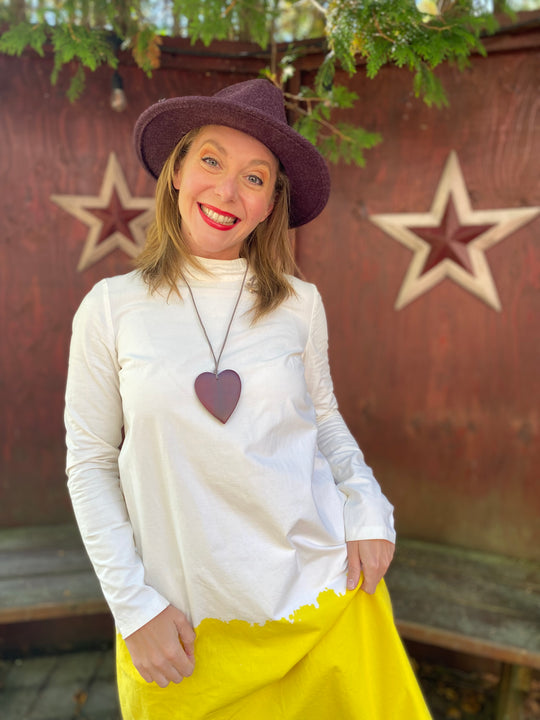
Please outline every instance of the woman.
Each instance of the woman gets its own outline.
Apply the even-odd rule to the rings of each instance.
[[[235,84],[211,97],[183,97],[160,102],[141,114],[135,129],[135,145],[143,166],[157,179],[155,220],[135,272],[99,282],[84,300],[75,317],[66,398],[69,489],[84,540],[117,624],[117,678],[125,720],[219,720],[428,719],[429,715],[398,637],[382,578],[392,558],[395,537],[391,509],[337,410],[328,366],[326,323],[317,288],[292,276],[294,264],[286,232],[315,218],[326,205],[330,186],[326,165],[314,147],[287,125],[280,91],[264,79]]]

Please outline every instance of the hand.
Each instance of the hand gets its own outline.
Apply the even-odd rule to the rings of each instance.
[[[165,610],[124,640],[136,668],[146,682],[155,682],[162,688],[166,687],[170,682],[179,683],[186,677],[192,674],[194,667],[194,650],[195,632],[184,614],[170,604]]]
[[[347,542],[348,569],[347,582],[347,589],[351,590],[357,587],[362,570],[364,576],[361,589],[368,594],[373,594],[379,582],[385,574],[392,560],[395,548],[394,544],[386,540],[378,539]]]

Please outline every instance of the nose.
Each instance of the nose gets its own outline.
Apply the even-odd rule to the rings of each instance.
[[[233,175],[224,175],[216,185],[215,188],[216,195],[223,201],[229,202],[235,200],[237,195],[237,182]]]

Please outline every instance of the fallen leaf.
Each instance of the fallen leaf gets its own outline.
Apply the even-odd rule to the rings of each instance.
[[[73,697],[76,704],[79,709],[87,702],[88,697],[88,693],[84,691],[80,690],[80,691],[76,692]]]
[[[479,695],[475,694],[472,694],[465,696],[461,702],[461,707],[463,711],[469,714],[473,715],[477,715],[482,710],[483,704]]]
[[[452,720],[459,720],[462,718],[462,714],[458,707],[449,707],[446,713],[446,717]]]

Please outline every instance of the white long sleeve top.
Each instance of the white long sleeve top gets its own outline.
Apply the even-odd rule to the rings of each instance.
[[[316,286],[290,277],[296,293],[253,325],[249,313],[255,296],[244,287],[218,370],[233,369],[241,376],[242,388],[238,405],[225,425],[218,421],[201,405],[194,392],[194,380],[200,373],[213,370],[213,361],[186,287],[179,283],[182,299],[164,292],[151,294],[138,272],[100,281],[84,299],[74,319],[66,395],[67,463],[68,485],[80,531],[121,635],[127,637],[171,604],[182,610],[196,627],[205,617],[246,620],[257,623],[287,617],[300,606],[314,603],[322,589],[346,590],[346,540],[380,538],[395,541],[391,508],[338,411],[328,364],[326,319]],[[187,276],[214,351],[218,354],[245,271],[245,260],[201,260],[209,273],[192,270]]]

